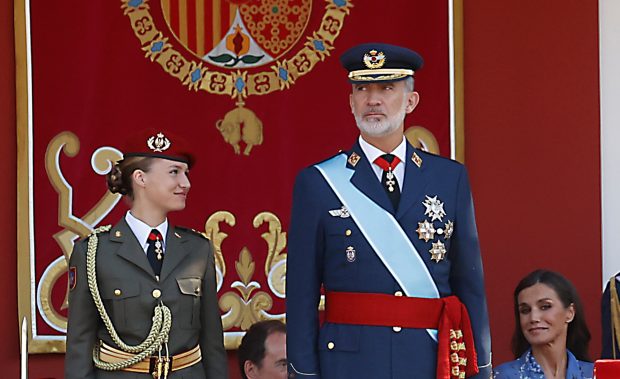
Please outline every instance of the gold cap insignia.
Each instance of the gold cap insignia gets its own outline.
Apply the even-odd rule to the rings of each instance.
[[[414,153],[411,159],[418,168],[421,168],[423,161],[421,157],[414,152]]]
[[[361,158],[357,153],[353,152],[349,157],[348,159],[348,163],[352,166],[353,166],[354,168]]]
[[[170,148],[171,144],[170,140],[164,136],[164,134],[160,132],[156,136],[152,136],[148,138],[147,142],[147,146],[154,152],[162,152]]]
[[[386,58],[383,52],[379,52],[376,50],[372,50],[367,53],[363,56],[363,61],[366,67],[370,69],[377,69],[381,68],[385,64]]]

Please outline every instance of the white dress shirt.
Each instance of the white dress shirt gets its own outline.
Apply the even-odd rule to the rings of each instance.
[[[162,250],[165,252],[167,230],[168,230],[168,224],[167,217],[161,224],[154,228],[133,216],[130,211],[127,211],[125,218],[126,221],[135,236],[146,254],[148,246],[148,237],[152,230],[153,229],[157,229],[161,233],[162,237]]]
[[[359,139],[359,143],[361,148],[366,156],[372,164],[371,165],[379,181],[381,181],[383,173],[383,169],[373,162],[378,158],[386,153],[365,141],[360,134]],[[403,135],[403,140],[391,153],[400,159],[399,164],[394,168],[393,172],[397,179],[399,188],[402,193],[402,189],[405,172],[406,144],[406,140]]]

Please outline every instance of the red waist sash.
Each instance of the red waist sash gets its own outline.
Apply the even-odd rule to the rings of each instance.
[[[332,323],[409,328],[432,329],[438,329],[438,336],[437,379],[458,379],[478,374],[477,360],[469,316],[466,308],[455,295],[437,299],[419,298],[372,293],[328,292],[326,294],[326,306],[325,321]]]

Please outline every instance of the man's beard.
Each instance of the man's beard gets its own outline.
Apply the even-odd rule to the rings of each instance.
[[[365,120],[362,115],[353,113],[359,130],[367,135],[374,137],[380,137],[388,135],[398,129],[403,122],[406,114],[407,98],[405,97],[403,104],[399,112],[390,117],[386,117],[382,120],[373,119],[373,117]],[[366,113],[382,113],[382,108],[370,108]]]

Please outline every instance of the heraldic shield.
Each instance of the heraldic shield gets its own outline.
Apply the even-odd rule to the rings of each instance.
[[[298,78],[310,72],[318,62],[322,62],[329,56],[335,41],[352,6],[350,0],[326,0],[322,4],[312,0],[159,0],[160,10],[168,30],[157,25],[157,17],[152,17],[150,0],[121,0],[123,12],[130,18],[133,30],[140,41],[148,59],[161,65],[165,71],[177,78],[192,91],[203,90],[212,94],[227,95],[236,100],[236,109],[230,111],[214,125],[221,134],[225,142],[231,145],[235,154],[249,155],[253,147],[263,143],[263,123],[253,111],[245,107],[247,97],[251,95],[265,95],[290,88]],[[311,16],[321,20],[317,29],[307,30],[311,23]]]
[[[178,41],[189,51],[207,63],[226,68],[248,68],[269,64],[286,53],[298,42],[306,28],[312,9],[312,0],[210,0],[183,2],[176,0],[161,0],[162,12],[170,29]]]

